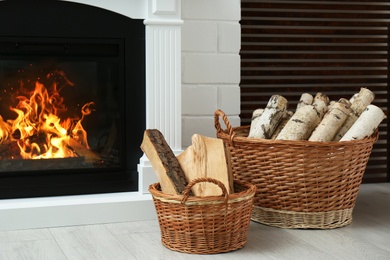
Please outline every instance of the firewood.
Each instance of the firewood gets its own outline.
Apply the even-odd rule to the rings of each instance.
[[[144,136],[141,145],[142,150],[148,158],[156,174],[160,184],[162,191],[167,194],[178,195],[182,193],[188,183],[185,177],[184,172],[180,165],[178,160],[169,146],[166,141],[164,137],[160,131],[156,129],[148,129],[144,131]]]
[[[263,114],[264,110],[265,109],[260,108],[255,110],[254,110],[252,114],[252,118],[251,119],[252,121],[258,118]]]
[[[252,122],[250,132],[248,136],[250,138],[258,138],[269,139],[278,125],[284,113],[287,108],[288,101],[283,97],[279,95],[273,95],[270,99],[264,111],[258,119],[254,122]]]
[[[197,178],[209,177],[221,181],[225,186],[228,192],[229,193],[233,193],[233,178],[232,169],[230,163],[230,154],[226,148],[226,150],[222,139],[206,137],[195,133],[192,137],[192,145],[188,147],[184,152],[177,156],[179,163],[185,174],[188,182],[190,182]],[[216,196],[221,195],[221,190],[217,185],[210,183],[202,182],[193,186],[191,190],[195,196]]]
[[[92,151],[88,149],[84,146],[72,138],[70,137],[66,139],[67,141],[68,146],[79,156],[84,158],[85,162],[90,163],[95,163],[101,160],[101,159],[102,158]]]
[[[306,105],[311,105],[313,102],[313,96],[311,94],[307,93],[303,93],[301,96],[296,109],[298,109],[303,106]]]
[[[320,121],[319,119],[317,110],[315,109],[313,105],[306,105],[299,108],[293,115],[279,134],[274,140],[306,140]]]
[[[283,115],[282,119],[277,127],[274,132],[270,139],[273,140],[275,140],[278,135],[285,126],[290,119],[294,113],[291,111],[285,111],[284,115]]]
[[[308,140],[311,141],[332,141],[335,135],[346,119],[351,111],[350,107],[351,103],[347,100],[342,98],[338,102],[334,103],[325,115],[320,123],[315,129]]]
[[[327,110],[329,99],[326,95],[321,93],[317,93],[315,97],[312,105],[308,105],[302,106],[298,109],[296,111],[279,134],[275,139],[278,140],[307,140],[310,136],[312,132],[321,121],[323,117]]]
[[[327,95],[322,93],[317,93],[315,96],[312,104],[319,114],[318,117],[320,120],[320,122],[328,109],[329,99]]]
[[[343,137],[339,141],[345,141],[363,139],[372,135],[382,121],[386,116],[382,110],[382,109],[372,104],[367,106],[367,107],[361,114],[356,121]]]
[[[359,92],[353,95],[350,100],[351,104],[351,112],[350,114],[345,121],[336,134],[333,140],[334,141],[339,141],[353,125],[361,114],[372,101],[374,100],[375,96],[373,92],[366,88],[361,88]]]

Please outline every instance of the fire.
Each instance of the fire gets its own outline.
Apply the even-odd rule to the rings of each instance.
[[[81,110],[82,115],[81,119],[60,118],[60,112],[66,111],[66,107],[63,103],[64,101],[59,92],[56,84],[52,84],[50,93],[42,83],[37,81],[35,84],[35,89],[27,95],[17,95],[18,104],[14,107],[10,106],[10,110],[16,113],[16,118],[5,120],[0,116],[0,144],[7,140],[16,142],[20,150],[20,156],[24,159],[60,158],[71,157],[77,156],[70,147],[70,138],[72,138],[84,146],[89,149],[87,138],[87,134],[82,125],[82,120],[94,110],[90,107],[95,103],[91,102],[84,105]]]

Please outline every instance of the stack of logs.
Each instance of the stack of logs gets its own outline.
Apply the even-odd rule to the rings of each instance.
[[[176,157],[166,141],[162,133],[156,129],[145,130],[141,148],[149,160],[157,176],[162,192],[166,194],[177,195],[182,194],[188,183],[195,179],[202,178],[210,178],[220,181],[225,187],[229,194],[234,193],[232,168],[230,162],[231,162],[230,153],[225,147],[222,139],[212,138],[196,134],[192,135],[192,145],[188,147],[185,151]],[[222,194],[221,189],[213,183],[207,182],[201,182],[194,185],[191,190],[191,195],[204,197],[205,196],[218,196]]]
[[[366,88],[361,88],[360,92],[352,96],[349,100],[342,98],[337,101],[330,101],[327,95],[318,92],[314,97],[307,93],[302,94],[297,106],[295,112],[287,110],[288,101],[283,96],[277,95],[273,95],[264,109],[258,109],[253,112],[252,120],[249,133],[248,138],[257,138],[279,140],[300,140],[319,141],[323,142],[328,141],[344,141],[362,139],[372,135],[382,121],[386,116],[380,108],[371,104],[375,97],[374,93]]]

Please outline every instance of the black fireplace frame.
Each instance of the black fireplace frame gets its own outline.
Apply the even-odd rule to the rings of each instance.
[[[121,168],[96,172],[90,169],[81,171],[57,170],[37,172],[0,172],[0,199],[68,195],[94,194],[103,193],[134,191],[138,190],[138,177],[137,166],[142,154],[140,147],[146,123],[145,88],[145,28],[142,20],[130,18],[108,10],[82,4],[63,1],[47,0],[30,1],[22,0],[13,0],[11,1],[0,1],[0,39],[6,39],[4,43],[0,43],[0,58],[16,51],[24,51],[26,55],[37,54],[45,48],[55,52],[60,51],[65,55],[77,55],[77,48],[68,48],[73,45],[93,44],[94,39],[100,43],[120,42],[121,67],[123,99],[123,118],[124,123],[120,130],[123,149],[125,153],[121,158]],[[27,44],[28,48],[20,50],[20,42],[24,41],[26,47],[26,39],[31,39]]]

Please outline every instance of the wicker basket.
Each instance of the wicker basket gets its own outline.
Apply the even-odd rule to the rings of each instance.
[[[352,213],[362,179],[373,145],[378,140],[378,131],[370,137],[363,140],[358,140],[338,142],[322,142],[270,140],[247,138],[251,126],[243,126],[232,128],[226,116],[221,110],[216,110],[215,115],[215,125],[217,133],[217,137],[222,139],[231,152],[234,178],[254,184],[257,188],[252,216],[252,220],[265,224],[285,228],[305,228],[328,229],[340,227],[347,225],[352,222]],[[226,124],[226,130],[221,130],[220,119]]]
[[[227,194],[226,188],[220,181],[209,178],[200,178],[194,180],[188,184],[182,195],[167,195],[162,192],[159,183],[150,185],[149,190],[153,197],[161,232],[162,244],[169,249],[186,253],[199,254],[212,254],[232,251],[244,247],[249,227],[256,187],[251,184],[238,181],[234,181],[235,194]],[[222,189],[222,196],[209,196],[205,197],[189,196],[189,192],[192,186],[200,182],[210,182],[216,184]]]

